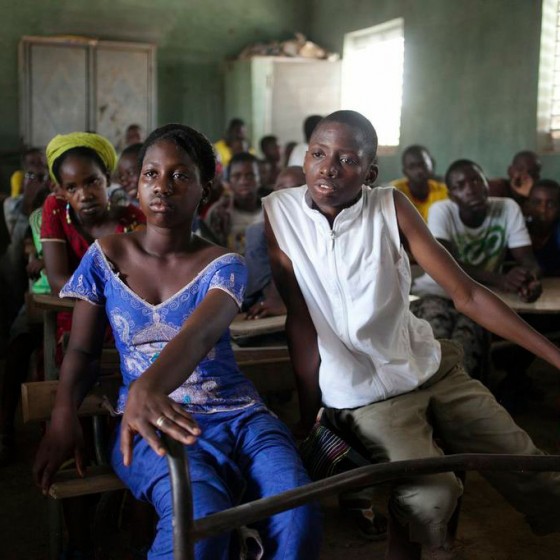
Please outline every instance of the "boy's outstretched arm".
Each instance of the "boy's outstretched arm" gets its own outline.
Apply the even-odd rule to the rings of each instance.
[[[306,304],[296,279],[291,261],[285,253],[279,247],[265,212],[265,229],[273,277],[275,283],[287,309],[286,331],[291,359],[294,370],[299,399],[300,413],[300,427],[307,432],[314,423],[321,405],[321,392],[319,386],[319,371],[320,359],[317,340],[317,334]]]
[[[432,235],[427,226],[406,197],[396,190],[394,196],[398,224],[402,243],[408,246],[417,261],[422,267],[437,283],[441,285],[452,299],[457,310],[466,315],[490,331],[523,347],[552,364],[555,368],[560,368],[560,350],[525,322],[492,292],[468,276],[449,253]]]

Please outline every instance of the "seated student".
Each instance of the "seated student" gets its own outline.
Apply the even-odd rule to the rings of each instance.
[[[126,129],[124,142],[125,148],[132,145],[137,144],[142,144],[144,137],[144,133],[141,126],[138,124],[130,124]]]
[[[277,177],[281,170],[280,164],[281,156],[281,150],[276,136],[270,135],[262,138],[260,142],[260,146],[264,159],[259,162],[262,189],[267,191],[266,194],[269,194],[274,188]]]
[[[449,191],[449,200],[437,202],[431,206],[428,221],[430,232],[455,258],[460,266],[474,279],[486,286],[520,294],[520,298],[529,301],[537,299],[541,291],[539,268],[532,251],[531,242],[520,208],[510,199],[488,197],[488,184],[482,169],[474,162],[467,160],[458,160],[451,164],[444,178]],[[411,304],[411,310],[416,316],[429,322],[436,337],[454,340],[464,348],[464,365],[468,373],[475,377],[479,377],[484,348],[484,331],[477,323],[455,309],[452,299],[429,275],[423,275],[414,281],[412,293],[423,297]],[[500,271],[507,249],[517,264],[506,273]]]
[[[272,495],[309,482],[288,428],[267,410],[253,385],[238,370],[231,347],[228,327],[237,312],[243,296],[246,273],[242,258],[191,234],[192,221],[201,199],[208,195],[215,168],[215,157],[210,143],[198,132],[183,125],[168,125],[154,131],[144,143],[139,188],[140,205],[147,218],[147,229],[124,236],[110,236],[94,243],[63,290],[60,296],[77,298],[72,334],[62,368],[52,419],[38,452],[34,470],[37,483],[46,492],[57,469],[69,457],[76,456],[79,472],[83,470],[81,426],[76,412],[82,396],[93,381],[89,372],[100,351],[99,340],[108,319],[112,327],[122,366],[123,381],[117,406],[121,419],[112,448],[112,467],[137,498],[151,502],[161,517],[148,559],[173,558],[171,497],[169,473],[158,431],[170,435],[186,445],[189,458],[195,518],[203,517],[245,501]],[[321,531],[317,505],[308,504],[256,523],[264,549],[265,559],[318,559]],[[196,559],[218,560],[230,558],[231,534],[226,533],[196,542]]]
[[[425,221],[427,221],[429,209],[434,202],[447,199],[447,189],[445,184],[435,179],[433,175],[434,171],[433,158],[425,147],[418,145],[411,145],[406,148],[402,155],[402,170],[405,176],[404,178],[392,181],[392,185],[404,194],[412,203],[421,215]]]
[[[23,189],[19,206],[20,212],[12,233],[12,239],[7,251],[0,261],[3,274],[3,295],[10,303],[2,306],[2,318],[9,321],[9,331],[4,334],[4,340],[7,344],[4,368],[3,383],[0,384],[0,467],[12,461],[15,449],[15,415],[21,391],[20,387],[28,372],[31,352],[42,342],[42,329],[33,328],[29,323],[27,309],[23,296],[28,289],[29,280],[38,275],[38,263],[32,260],[28,263],[26,273],[28,230],[34,214],[42,210],[33,208],[41,205],[49,189],[48,173],[43,154],[42,160],[44,167],[35,166],[33,173],[27,169],[24,176]],[[10,316],[5,312],[10,309]],[[35,292],[35,284],[31,289]]]
[[[41,239],[47,276],[52,290],[56,295],[68,280],[93,241],[108,234],[132,231],[146,222],[142,212],[134,206],[114,206],[109,204],[107,190],[111,174],[115,169],[117,158],[113,145],[105,138],[95,133],[77,132],[53,137],[47,147],[47,157],[51,178],[58,184],[62,198],[52,195],[47,198],[42,209]],[[57,340],[70,331],[72,313],[58,313],[57,324]]]
[[[527,223],[535,256],[544,276],[560,276],[560,184],[553,180],[543,179],[537,181],[530,191],[527,203]]]
[[[303,166],[305,155],[308,148],[308,142],[315,128],[322,118],[320,115],[310,115],[304,120],[303,127],[305,142],[296,144],[291,151],[288,159],[287,160],[287,166]]]
[[[223,139],[221,139],[214,144],[214,148],[217,154],[219,160],[222,165],[227,168],[233,155],[244,152],[254,153],[254,149],[250,148],[247,136],[247,130],[244,120],[237,118],[233,118],[229,123]]]
[[[262,220],[262,211],[260,201],[257,194],[260,179],[257,158],[249,153],[243,152],[233,156],[228,167],[228,181],[231,193],[225,193],[208,211],[205,221],[218,243],[237,253],[244,254],[245,246],[245,232],[249,226]]]
[[[117,169],[115,175],[118,182],[117,188],[112,192],[108,193],[111,204],[118,204],[122,206],[127,206],[131,203],[138,207],[138,178],[140,171],[138,161],[138,155],[143,146],[140,142],[126,147],[122,152],[117,165]]]
[[[4,200],[2,215],[0,219],[5,221],[6,229],[9,235],[7,245],[0,259],[0,314],[4,332],[11,324],[23,304],[23,299],[28,283],[26,271],[27,258],[24,250],[29,224],[29,216],[36,208],[40,207],[49,191],[49,184],[44,152],[37,148],[32,148],[24,152],[22,159],[24,174],[23,190],[21,194],[14,198],[10,197]]]
[[[534,151],[524,150],[515,154],[511,163],[507,170],[508,179],[491,179],[489,182],[489,191],[491,196],[512,198],[517,202],[525,213],[527,200],[532,187],[535,181],[539,180],[542,165],[538,156]]]
[[[247,311],[247,319],[256,319],[268,316],[281,315],[286,314],[286,309],[273,282],[264,229],[264,222],[261,221],[248,227],[246,231],[245,244],[245,256],[248,272],[248,280],[246,294],[244,299],[243,306]],[[279,173],[274,187],[275,191],[299,186],[305,184],[305,176],[301,167],[294,166],[286,168]]]
[[[556,367],[560,367],[560,350],[532,329],[488,289],[473,281],[431,234],[424,221],[405,196],[394,188],[366,188],[377,176],[376,156],[377,136],[371,122],[355,111],[338,111],[324,118],[312,135],[304,166],[307,185],[273,193],[263,200],[273,277],[288,309],[286,328],[300,398],[301,430],[311,429],[321,405],[334,427],[352,432],[367,449],[373,462],[439,456],[443,451],[433,440],[433,425],[437,423],[438,435],[449,453],[489,452],[523,454],[542,454],[482,384],[465,374],[460,347],[448,341],[437,341],[428,323],[413,316],[409,311],[410,271],[406,247],[421,265],[450,295],[459,310],[488,329],[527,348]],[[447,539],[447,525],[463,489],[453,472],[426,476],[412,476],[394,484],[389,506],[390,518],[387,559],[420,559],[422,545],[438,554]],[[560,473],[497,473],[484,474],[540,534],[560,529]]]

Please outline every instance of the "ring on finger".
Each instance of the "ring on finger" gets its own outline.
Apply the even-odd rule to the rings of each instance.
[[[158,428],[162,428],[164,423],[165,423],[166,419],[165,415],[160,415],[155,422],[155,424]]]

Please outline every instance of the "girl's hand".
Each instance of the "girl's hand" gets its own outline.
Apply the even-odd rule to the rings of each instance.
[[[33,467],[33,474],[35,482],[41,489],[43,494],[47,495],[52,479],[63,463],[74,455],[76,468],[80,476],[85,476],[84,445],[83,434],[81,424],[76,413],[69,409],[54,409],[48,429],[40,444]]]
[[[164,432],[178,441],[186,445],[194,444],[201,431],[191,416],[182,407],[167,396],[144,386],[141,379],[132,384],[121,424],[121,441],[120,448],[123,455],[124,466],[128,466],[132,463],[133,451],[133,440],[136,433],[140,434],[148,443],[155,453],[161,456],[165,455],[166,451],[162,441],[158,435],[157,430]]]

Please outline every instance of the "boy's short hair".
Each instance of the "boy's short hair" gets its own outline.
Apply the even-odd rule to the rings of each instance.
[[[431,158],[430,153],[426,147],[418,144],[414,144],[406,147],[402,154],[401,158],[402,164],[404,167],[405,158],[410,155],[418,156],[421,157],[421,155],[424,151]]]
[[[352,110],[341,110],[332,113],[321,120],[317,128],[325,123],[332,122],[338,122],[359,130],[362,135],[364,144],[363,148],[365,153],[374,161],[376,157],[378,144],[378,138],[374,127],[370,121],[360,113]]]
[[[228,179],[232,169],[235,164],[249,162],[258,166],[258,161],[257,157],[252,154],[248,152],[239,152],[241,153],[234,154],[231,159],[228,165],[227,172]]]
[[[239,118],[232,118],[229,122],[227,130],[230,132],[237,128],[244,127],[245,123],[243,119]]]
[[[556,196],[560,199],[560,184],[552,179],[541,179],[536,182],[533,186],[529,195],[537,188],[544,188],[549,189],[555,192]]]
[[[449,168],[447,170],[444,179],[446,185],[449,190],[450,188],[450,180],[453,173],[460,169],[467,167],[473,167],[477,169],[481,173],[483,177],[486,177],[480,165],[475,162],[471,160],[465,159],[459,159],[450,164]]]
[[[313,132],[317,126],[323,118],[321,115],[310,115],[305,119],[303,127],[304,131],[304,135],[307,143],[309,141]]]
[[[266,149],[269,145],[277,144],[278,140],[276,136],[272,135],[268,135],[263,137],[260,141],[260,148],[263,153],[265,153]]]

